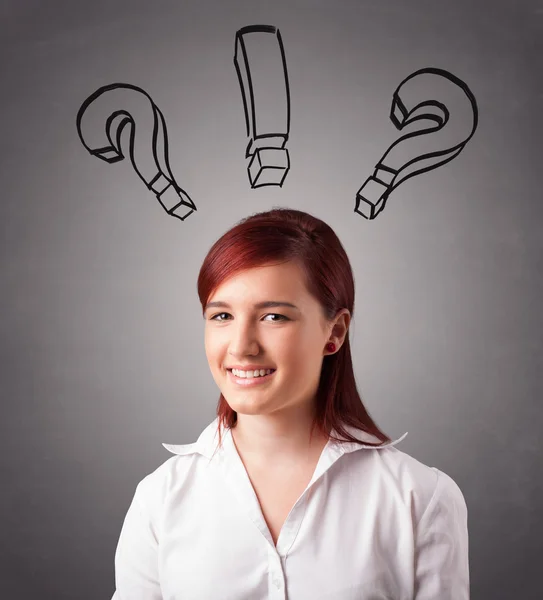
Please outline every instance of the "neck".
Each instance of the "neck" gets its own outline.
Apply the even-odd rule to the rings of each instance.
[[[318,429],[314,430],[312,439],[310,441],[310,432],[312,424],[312,415],[305,419],[267,415],[242,415],[238,413],[238,420],[231,432],[238,452],[244,461],[249,461],[256,466],[268,467],[273,466],[283,467],[299,464],[312,459],[315,455],[320,455],[328,440]]]

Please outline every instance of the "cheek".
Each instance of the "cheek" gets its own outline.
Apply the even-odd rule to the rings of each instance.
[[[293,359],[300,368],[302,370],[306,372],[313,370],[315,363],[319,363],[323,356],[324,344],[322,338],[316,335],[309,335],[300,340],[298,351],[294,353]]]
[[[211,336],[205,336],[204,343],[204,348],[206,356],[208,360],[214,368],[214,363],[218,358],[220,350],[219,346],[216,339]]]
[[[306,372],[316,350],[316,343],[307,339],[298,337],[285,340],[277,349],[277,354],[283,364],[291,370],[299,372]]]

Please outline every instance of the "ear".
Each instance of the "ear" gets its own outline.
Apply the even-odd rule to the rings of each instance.
[[[346,336],[350,323],[351,317],[350,312],[346,309],[342,309],[336,314],[328,341],[335,343],[338,348],[342,345]]]

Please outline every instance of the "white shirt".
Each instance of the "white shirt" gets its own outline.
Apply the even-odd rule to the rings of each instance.
[[[323,450],[310,483],[294,505],[283,526],[275,546],[246,471],[228,429],[223,430],[223,446],[210,461],[216,446],[217,418],[203,431],[195,444],[162,446],[174,454],[138,484],[123,524],[115,555],[115,592],[111,600],[469,600],[467,507],[461,490],[451,477],[434,467],[427,466],[393,446],[408,434],[379,448],[329,441]],[[379,442],[373,436],[349,427],[349,431],[362,441]]]

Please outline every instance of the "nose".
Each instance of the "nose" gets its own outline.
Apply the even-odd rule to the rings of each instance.
[[[248,325],[240,325],[236,329],[232,328],[232,334],[229,346],[229,354],[234,357],[240,357],[248,355],[255,355],[259,353],[260,344],[259,343],[254,329]]]

